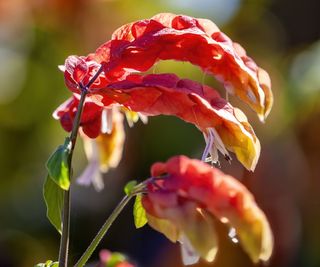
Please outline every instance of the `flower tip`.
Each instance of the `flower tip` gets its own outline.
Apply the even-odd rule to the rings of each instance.
[[[256,205],[252,207],[251,214],[247,219],[250,225],[251,223],[251,235],[243,229],[238,228],[240,240],[242,244],[243,248],[248,254],[252,261],[252,262],[257,263],[262,262],[267,263],[270,259],[272,255],[274,244],[274,239],[270,225],[263,211],[258,208]],[[257,219],[252,219],[255,217]],[[252,224],[253,220],[255,222]]]
[[[63,72],[65,72],[66,68],[65,69],[65,65],[58,65],[58,69]]]
[[[258,117],[261,123],[265,123],[267,116],[267,114],[265,113],[263,114],[258,114]]]
[[[267,118],[268,118],[269,114],[270,114],[271,108],[267,109],[268,108],[265,108],[263,113],[258,114],[258,117],[261,123],[265,123]]]
[[[215,247],[211,249],[208,253],[205,259],[207,262],[213,262],[215,260],[216,256],[216,255],[218,251],[217,247]]]
[[[250,153],[246,154],[247,153],[239,153],[238,159],[248,171],[254,172],[254,171],[256,167],[260,156],[261,148],[260,141],[256,138],[257,139],[253,142],[252,143],[250,149]]]
[[[272,255],[274,244],[274,239],[271,228],[267,220],[265,220],[265,224],[266,224],[264,233],[264,237],[261,251],[259,259],[263,262],[268,262],[270,259]]]
[[[271,106],[270,105],[267,109],[266,107],[264,114],[261,116],[260,120],[262,123],[266,123],[265,122],[270,113],[272,107],[272,104],[270,104]]]
[[[181,253],[183,264],[186,266],[192,265],[198,263],[200,259],[200,256],[195,250],[192,246],[188,238],[183,235],[183,236],[180,237],[181,249]]]

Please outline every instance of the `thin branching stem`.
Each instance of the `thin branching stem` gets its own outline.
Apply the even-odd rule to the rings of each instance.
[[[115,220],[119,215],[126,205],[128,204],[132,197],[137,196],[135,195],[146,193],[145,188],[145,183],[143,183],[137,184],[131,192],[131,193],[123,197],[123,198],[117,206],[106,220],[105,222],[86,250],[83,254],[79,260],[75,265],[75,267],[83,267],[89,259],[111,226]]]
[[[60,241],[59,258],[59,267],[67,267],[68,263],[69,242],[70,222],[70,189],[64,192],[64,201],[62,223],[62,233]]]
[[[134,195],[130,194],[125,196],[113,211],[109,217],[107,219],[97,234],[92,241],[87,249],[76,264],[75,263],[75,267],[83,267],[89,259],[96,248],[111,226],[112,224],[121,212],[123,209]]]
[[[60,241],[59,258],[59,267],[68,267],[69,238],[70,234],[70,220],[71,200],[70,202],[71,197],[70,186],[69,190],[64,191],[64,200],[62,222],[62,233]],[[68,160],[69,174],[70,181],[72,177],[72,160],[73,154],[77,139],[83,108],[86,96],[90,87],[95,81],[99,76],[103,70],[103,66],[101,66],[94,76],[90,80],[87,85],[84,86],[80,84],[81,91],[81,95],[75,118],[73,123],[73,127],[69,138],[71,143],[71,147]]]

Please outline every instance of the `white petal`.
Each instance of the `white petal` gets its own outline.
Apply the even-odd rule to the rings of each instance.
[[[195,264],[199,261],[200,257],[199,255],[194,249],[191,244],[189,240],[185,235],[181,235],[179,239],[179,241],[181,244],[181,248],[182,260],[184,265],[191,265]]]
[[[219,159],[218,150],[216,146],[214,144],[211,148],[210,153],[211,156],[210,161],[214,163],[218,163],[219,162],[218,159]]]
[[[203,133],[204,135],[205,140],[206,142],[206,146],[204,152],[203,152],[201,160],[205,162],[206,162],[206,160],[209,154],[211,149],[214,144],[214,140],[213,136],[210,132],[209,130],[207,135],[207,133]]]
[[[111,108],[105,109],[107,108],[103,109],[101,117],[101,132],[104,133],[111,134],[112,130],[113,112],[112,108],[110,109]]]
[[[223,142],[220,137],[218,133],[214,128],[210,128],[209,131],[213,136],[214,138],[214,146],[227,158],[231,159],[229,153],[225,147]]]
[[[96,176],[100,174],[99,169],[99,163],[96,161],[91,161],[86,167],[82,174],[77,178],[77,183],[84,186],[90,186]]]
[[[83,138],[84,150],[87,158],[89,162],[92,161],[94,160],[92,159],[98,160],[98,149],[97,144],[95,140],[90,138],[86,136],[82,136]]]
[[[144,123],[142,124],[147,124],[148,122],[148,116],[141,114],[143,113],[138,112],[138,113],[140,120]]]
[[[99,192],[103,190],[104,188],[104,184],[103,177],[100,171],[98,171],[96,175],[93,177],[92,182],[93,186],[95,189],[95,190]]]
[[[84,149],[88,160],[88,164],[84,171],[83,172],[77,179],[77,183],[84,186],[89,186],[92,184],[97,191],[101,191],[104,187],[103,178],[100,169],[99,157],[97,144],[95,140],[85,137],[83,138],[84,142]]]
[[[66,68],[65,69],[65,65],[58,65],[58,69],[63,72],[65,72]]]

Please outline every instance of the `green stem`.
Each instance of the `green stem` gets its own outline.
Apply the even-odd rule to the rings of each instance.
[[[68,267],[69,238],[70,234],[70,217],[71,203],[70,199],[71,197],[70,189],[64,192],[64,201],[62,223],[62,233],[60,241],[59,258],[59,267]],[[71,147],[68,160],[69,174],[70,181],[72,177],[72,160],[73,154],[77,139],[78,133],[79,128],[85,100],[88,90],[104,69],[102,65],[100,68],[88,83],[86,86],[80,86],[82,91],[75,118],[73,123],[73,127],[70,136]]]
[[[64,203],[63,207],[62,228],[62,233],[60,241],[59,258],[59,267],[68,267],[69,238],[70,232],[70,216],[71,204],[70,197],[71,199],[70,187],[69,190],[64,191]],[[73,125],[72,131],[70,135],[71,148],[68,160],[69,170],[69,178],[71,181],[72,171],[72,159],[73,153],[77,138],[79,126],[80,126],[80,120],[82,112],[87,91],[83,89],[77,111]]]
[[[69,242],[70,222],[70,190],[66,190],[68,191],[64,191],[64,199],[63,214],[62,221],[63,219],[62,226],[62,233],[60,241],[59,258],[59,267],[67,267],[68,263]]]
[[[72,145],[69,159],[71,165],[72,162],[72,158],[73,152],[76,142],[78,134],[78,132],[80,124],[81,117],[85,100],[85,98],[88,92],[86,91],[88,90],[82,90],[81,96],[80,99],[78,106],[76,115],[74,120],[73,125],[72,131],[70,135],[70,140],[72,144]]]
[[[81,267],[85,265],[98,245],[109,229],[112,224],[121,212],[123,209],[134,195],[135,194],[131,194],[125,196],[113,211],[99,231],[87,249],[76,264],[75,267]]]

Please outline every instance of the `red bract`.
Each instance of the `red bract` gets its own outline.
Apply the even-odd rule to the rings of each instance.
[[[165,115],[173,115],[195,125],[207,136],[212,132],[214,132],[212,148],[220,150],[227,157],[228,153],[224,147],[235,153],[240,162],[249,170],[254,170],[260,153],[260,144],[246,118],[242,113],[232,107],[226,100],[222,99],[216,91],[209,87],[187,79],[179,79],[175,74],[154,74],[145,76],[139,75],[133,75],[127,76],[126,80],[110,84],[107,88],[99,91],[103,97],[102,102],[106,99],[107,103],[111,100],[117,102],[131,110],[148,116]]]
[[[190,249],[196,252],[207,261],[214,261],[217,249],[217,238],[212,216],[229,225],[237,235],[242,246],[254,262],[266,261],[270,258],[273,247],[273,239],[270,227],[264,214],[259,208],[250,192],[236,179],[198,160],[192,160],[184,156],[176,156],[163,163],[157,163],[152,166],[151,171],[153,179],[149,180],[146,193],[141,200],[146,211],[149,223],[155,229],[163,233],[172,241],[180,241]]]
[[[82,174],[78,177],[77,182],[80,184],[88,186],[92,184],[95,188],[98,191],[102,190],[104,186],[101,173],[106,173],[109,169],[117,167],[121,159],[122,155],[125,136],[123,121],[123,114],[124,112],[131,127],[139,118],[146,123],[146,118],[140,114],[130,111],[125,108],[120,108],[114,104],[107,106],[100,106],[90,100],[93,98],[88,98],[85,102],[80,123],[80,131],[83,141],[88,163]],[[79,102],[78,95],[74,93],[74,96],[58,107],[53,115],[55,119],[59,120],[65,130],[70,132],[72,129],[73,122],[76,115]]]
[[[273,100],[270,86],[270,79],[267,73],[256,65],[252,59],[247,56],[244,49],[238,44],[231,41],[231,39],[221,32],[215,24],[209,20],[192,18],[188,16],[163,13],[155,16],[147,20],[142,20],[125,25],[114,32],[112,36],[112,40],[104,44],[96,50],[95,54],[91,54],[88,58],[104,64],[105,73],[109,79],[118,80],[123,78],[127,71],[145,71],[152,67],[159,60],[165,60],[170,59],[189,62],[200,67],[207,73],[213,74],[218,80],[222,81],[228,92],[236,95],[254,109],[262,120],[267,116],[271,108]]]
[[[65,83],[69,89],[75,93],[80,93],[84,88],[100,69],[101,65],[95,61],[92,60],[88,57],[81,57],[72,55],[68,57],[65,61],[65,65],[59,66],[60,70],[64,72]],[[102,72],[96,78],[90,88],[85,88],[92,92],[94,92],[106,86],[109,82],[104,73]]]
[[[98,105],[93,102],[89,99],[84,104],[83,112],[81,117],[80,126],[82,130],[88,137],[92,138],[96,138],[101,132],[101,117],[104,107]],[[74,119],[76,114],[79,102],[79,98],[75,95],[67,100],[57,108],[53,115],[54,118],[60,120],[61,125],[67,132],[71,132],[73,124]]]
[[[218,161],[218,149],[226,158],[230,159],[227,150],[235,153],[240,162],[249,170],[254,170],[260,154],[260,144],[245,116],[240,110],[235,109],[214,90],[209,87],[187,79],[179,79],[175,74],[155,74],[151,75],[128,75],[124,81],[110,83],[100,88],[94,93],[89,93],[89,98],[85,103],[80,125],[84,133],[90,138],[94,138],[99,135],[101,127],[101,114],[106,107],[118,105],[128,108],[128,110],[141,113],[147,116],[166,115],[173,115],[195,125],[204,133],[206,140],[208,149],[205,156],[210,153],[213,163]],[[54,116],[61,121],[63,128],[70,132],[72,128],[72,123],[76,113],[79,100],[75,96],[68,100],[57,109]]]
[[[143,20],[125,25],[114,32],[112,40],[104,44],[93,53],[85,57],[72,56],[68,57],[63,67],[66,83],[70,90],[79,94],[81,90],[87,90],[94,113],[103,106],[118,105],[127,107],[130,111],[141,112],[148,116],[163,115],[173,115],[194,124],[204,133],[207,144],[203,157],[204,161],[209,153],[213,162],[217,162],[218,149],[229,160],[228,150],[234,152],[241,163],[249,170],[254,170],[260,153],[260,145],[244,114],[240,110],[235,109],[210,88],[188,80],[181,80],[171,74],[141,76],[132,74],[132,72],[146,71],[159,60],[171,59],[190,62],[201,67],[205,72],[213,74],[217,79],[223,81],[226,88],[236,94],[258,112],[261,119],[268,114],[272,105],[272,94],[270,88],[270,80],[268,74],[254,63],[246,54],[245,50],[238,44],[232,42],[228,37],[223,34],[213,22],[203,19],[197,19],[186,16],[163,13],[155,16],[149,20]],[[89,137],[94,138],[98,135],[99,122],[87,124],[85,119],[81,123],[83,130]],[[74,110],[60,117],[64,127],[70,129],[70,120],[75,114]],[[87,117],[88,104],[86,104],[83,116]],[[100,116],[93,115],[92,120]]]

